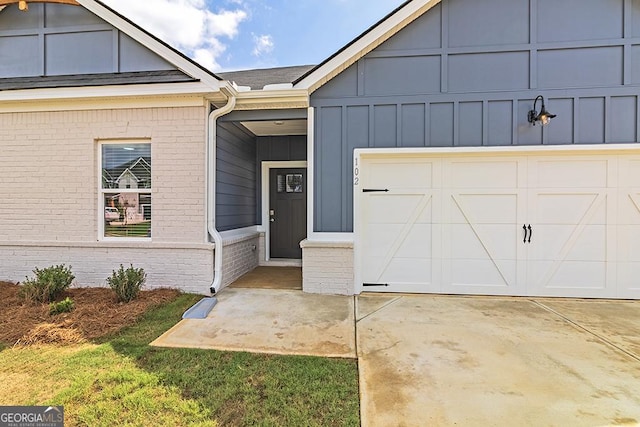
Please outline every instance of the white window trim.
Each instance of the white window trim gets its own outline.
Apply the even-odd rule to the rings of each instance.
[[[153,237],[105,237],[104,211],[105,207],[104,200],[104,195],[108,193],[114,193],[113,189],[106,189],[102,188],[102,145],[109,145],[145,144],[151,144],[151,140],[145,139],[131,139],[127,140],[99,140],[97,145],[98,155],[97,169],[98,201],[97,224],[98,222],[98,241],[105,242],[150,242]],[[138,189],[118,189],[117,193],[133,193],[138,194],[142,192]],[[152,215],[152,236],[153,234],[153,213]],[[152,188],[147,192],[152,194]],[[153,188],[153,179],[152,186]]]

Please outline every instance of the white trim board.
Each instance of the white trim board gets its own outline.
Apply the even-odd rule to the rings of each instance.
[[[528,146],[458,147],[406,148],[359,148],[354,150],[354,167],[357,158],[363,157],[390,156],[404,157],[413,155],[422,156],[463,155],[467,156],[472,155],[486,156],[489,155],[511,155],[542,154],[546,153],[553,154],[567,154],[590,153],[597,154],[600,152],[607,152],[611,153],[636,151],[640,150],[640,143],[630,143],[626,144],[612,144],[582,145],[578,144],[568,145],[544,145]]]
[[[68,111],[134,109],[201,107],[206,113],[206,105],[203,96],[179,96],[122,97],[116,98],[98,98],[76,99],[55,100],[48,98],[44,100],[16,101],[4,101],[0,102],[0,113],[12,113],[43,112],[54,111],[59,112]]]
[[[25,89],[21,90],[0,91],[0,101],[7,102],[47,101],[56,100],[60,101],[81,99],[96,100],[106,99],[111,100],[118,100],[131,97],[144,99],[153,97],[184,96],[197,96],[201,98],[215,91],[208,86],[200,82],[186,82],[184,83],[169,83],[122,85],[96,86],[60,88]]]
[[[314,232],[312,237],[307,238],[308,245],[329,243],[327,244],[352,244],[354,240],[354,232]]]
[[[302,259],[273,259],[268,261],[260,260],[259,263],[260,266],[269,267],[302,267]]]
[[[307,184],[307,239],[314,237],[314,212],[315,206],[314,201],[315,187],[315,153],[314,149],[315,139],[315,109],[309,106],[307,116]]]
[[[0,241],[0,248],[15,247],[34,248],[73,248],[126,249],[159,249],[188,250],[192,249],[199,250],[212,250],[215,248],[214,244],[183,242],[153,242],[148,239],[126,239],[116,238],[112,240],[80,241],[71,240],[67,241],[50,241],[46,240],[40,241]]]
[[[265,233],[265,259],[260,261],[270,261],[270,238],[269,215],[269,204],[270,200],[269,195],[269,175],[271,169],[290,168],[307,168],[307,192],[309,192],[312,184],[308,177],[309,175],[308,161],[263,161],[261,165],[261,176],[262,180],[261,199],[262,199],[261,210],[262,225],[259,229]],[[307,212],[309,212],[309,204],[307,204]]]
[[[224,231],[219,232],[224,241],[238,239],[240,239],[260,233],[259,226],[255,225],[254,226],[250,226],[242,228],[235,229]]]

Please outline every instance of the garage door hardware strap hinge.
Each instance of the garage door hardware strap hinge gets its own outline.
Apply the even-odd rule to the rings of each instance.
[[[389,189],[363,189],[362,192],[364,193],[381,192],[389,192]]]
[[[363,287],[387,287],[390,285],[388,284],[383,284],[367,283],[363,283]]]

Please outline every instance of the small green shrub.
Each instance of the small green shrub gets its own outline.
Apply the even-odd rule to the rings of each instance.
[[[57,315],[63,313],[67,313],[71,312],[74,308],[74,303],[68,296],[65,300],[58,302],[53,302],[49,304],[49,315]]]
[[[33,271],[36,278],[27,278],[23,283],[18,295],[26,301],[44,303],[53,301],[65,291],[72,283],[75,277],[72,273],[71,268],[63,264],[40,269],[36,267]]]
[[[146,274],[142,268],[136,269],[131,265],[125,270],[121,264],[119,270],[113,271],[111,276],[107,280],[107,282],[110,287],[115,293],[119,302],[129,302],[137,297],[141,288],[144,284],[146,280]]]

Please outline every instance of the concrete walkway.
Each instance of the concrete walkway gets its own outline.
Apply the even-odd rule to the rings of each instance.
[[[211,349],[227,351],[239,351],[291,355],[313,355],[329,357],[356,358],[354,323],[354,302],[353,297],[316,295],[304,294],[300,291],[264,289],[231,289],[227,288],[217,295],[218,303],[206,319],[184,319],[152,343],[155,346]]]
[[[295,291],[244,289],[226,289],[219,296],[219,302],[207,319],[183,321],[152,344],[162,346],[195,347],[286,354],[308,354],[337,357],[359,357],[362,426],[585,426],[640,425],[640,301],[606,301],[414,295],[366,295],[354,297],[310,295]]]
[[[282,267],[260,266],[250,272],[244,275],[231,284],[229,288],[275,289],[302,290],[302,267]]]

